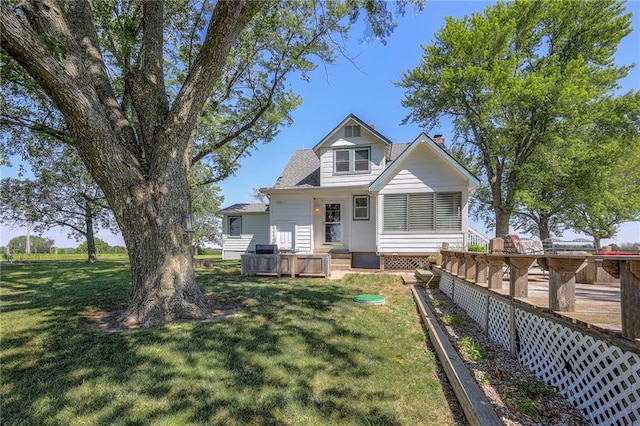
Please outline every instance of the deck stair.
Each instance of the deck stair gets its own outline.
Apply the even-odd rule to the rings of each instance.
[[[331,271],[346,271],[351,269],[352,256],[350,252],[346,251],[333,250],[329,252],[331,256]]]
[[[431,269],[416,269],[413,277],[412,278],[417,282],[425,285],[429,287],[437,286],[439,282],[439,275],[434,273]]]

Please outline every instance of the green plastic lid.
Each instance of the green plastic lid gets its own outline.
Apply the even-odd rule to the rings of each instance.
[[[379,295],[369,294],[362,294],[357,296],[356,295],[353,299],[353,300],[358,303],[372,305],[379,305],[384,304],[385,300],[384,296]]]

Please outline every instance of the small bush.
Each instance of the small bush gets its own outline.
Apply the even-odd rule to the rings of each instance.
[[[472,244],[468,246],[467,251],[472,252],[486,253],[487,252],[487,248],[478,244]]]
[[[441,319],[446,325],[457,326],[464,324],[464,320],[463,320],[459,317],[455,315],[447,313],[443,313],[445,314],[442,314]]]
[[[465,336],[460,339],[459,345],[464,355],[474,362],[486,356],[486,352],[482,345],[470,336]]]

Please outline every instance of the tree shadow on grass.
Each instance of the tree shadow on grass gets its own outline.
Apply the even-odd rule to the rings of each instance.
[[[352,297],[348,290],[328,281],[286,280],[200,274],[199,281],[206,293],[239,298],[245,302],[240,314],[214,322],[184,322],[150,329],[107,334],[86,326],[82,318],[87,312],[109,308],[126,300],[129,288],[129,271],[121,265],[99,264],[86,269],[79,263],[71,265],[20,266],[3,274],[2,396],[3,424],[65,424],[69,423],[110,424],[190,423],[201,424],[290,424],[292,419],[307,419],[308,423],[401,424],[393,408],[395,394],[366,385],[380,356],[367,350],[365,341],[372,337],[366,330],[337,318],[336,308]]]

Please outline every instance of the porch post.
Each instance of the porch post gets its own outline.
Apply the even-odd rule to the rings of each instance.
[[[566,258],[557,258],[555,257],[547,258],[547,263],[549,267],[549,309],[553,311],[570,312],[575,312],[575,294],[576,274],[579,269],[585,264],[586,256]]]
[[[528,297],[528,270],[536,259],[536,257],[516,257],[514,256],[509,258],[510,272],[510,297]]]
[[[465,279],[471,282],[475,282],[476,274],[477,267],[475,257],[473,253],[464,253],[465,263]]]
[[[506,259],[502,256],[504,247],[504,240],[498,237],[490,240],[489,245],[489,251],[490,255],[486,257],[489,264],[489,279],[488,288],[493,289],[501,289],[502,287],[503,266]]]
[[[621,302],[622,332],[624,338],[637,341],[640,340],[640,309],[637,308],[640,306],[640,260],[620,260],[621,294],[620,292]]]
[[[476,254],[474,256],[476,263],[476,273],[475,282],[478,284],[486,284],[487,280],[487,266],[488,264],[486,254]]]

